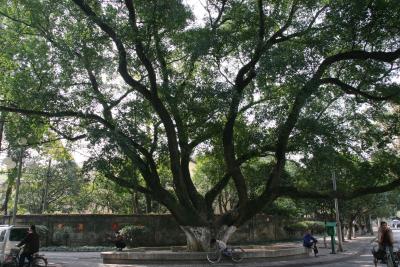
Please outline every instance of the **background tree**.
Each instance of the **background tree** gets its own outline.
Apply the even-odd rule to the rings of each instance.
[[[85,203],[86,211],[90,213],[102,213],[125,214],[138,214],[146,212],[146,204],[145,199],[131,189],[112,183],[100,173],[97,173],[90,179],[94,179],[89,183],[87,184],[80,196],[80,202]]]
[[[48,164],[40,164],[38,158],[33,158],[29,161],[26,164],[20,195],[20,208],[24,208],[30,213],[36,214],[47,213],[52,213],[57,211],[67,213],[75,212],[79,211],[76,199],[77,200],[84,182],[82,178],[79,174],[79,169],[73,161],[64,159],[64,160],[58,162],[53,160],[50,169]]]

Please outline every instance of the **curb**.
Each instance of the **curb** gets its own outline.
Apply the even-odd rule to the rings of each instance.
[[[186,264],[189,262],[198,263],[202,263],[206,262],[207,252],[187,252],[171,253],[170,251],[132,252],[116,252],[102,252],[101,255],[104,264],[131,264],[131,262],[135,262],[135,264],[165,264],[169,262],[176,264]],[[283,259],[289,257],[303,257],[307,255],[303,247],[285,247],[287,248],[275,249],[268,249],[264,248],[258,249],[253,249],[244,252],[244,259],[251,261]]]

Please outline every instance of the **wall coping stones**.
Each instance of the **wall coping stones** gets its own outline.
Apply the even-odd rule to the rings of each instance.
[[[161,250],[150,250],[150,248],[140,248],[121,251],[114,251],[102,252],[101,255],[104,264],[114,264],[141,263],[145,262],[149,263],[153,263],[165,261],[185,262],[200,261],[205,261],[207,253],[205,252],[197,252],[175,251],[173,247],[166,247]],[[277,248],[264,246],[256,247],[258,246],[251,246],[250,248],[246,247],[242,247],[245,251],[243,257],[249,259],[275,258],[279,257],[296,256],[307,256],[308,252],[302,247],[287,247],[285,248],[281,247]]]

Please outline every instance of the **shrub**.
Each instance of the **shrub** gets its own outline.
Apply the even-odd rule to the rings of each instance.
[[[123,227],[120,231],[121,235],[122,235],[129,246],[137,245],[140,244],[145,243],[146,238],[148,238],[148,234],[150,233],[150,229],[147,227],[143,225],[128,225]]]
[[[38,236],[43,236],[47,235],[49,231],[47,227],[44,225],[35,225],[36,227],[36,232],[40,235]]]
[[[308,229],[309,229],[315,234],[319,234],[324,233],[325,229],[324,222],[318,221],[301,221],[285,226],[284,225],[284,229],[289,232],[304,232]]]

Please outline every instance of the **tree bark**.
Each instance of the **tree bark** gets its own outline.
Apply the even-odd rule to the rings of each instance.
[[[45,183],[43,191],[42,204],[42,208],[41,212],[42,214],[46,212],[48,208],[48,198],[49,184],[51,176],[51,167],[52,159],[50,158],[48,162],[48,166],[47,173],[45,179]]]
[[[133,214],[140,214],[139,199],[137,198],[139,198],[138,194],[140,193],[137,192],[132,192],[132,202],[133,210],[132,208]]]
[[[341,223],[341,229],[342,227],[341,231],[342,230],[341,232],[342,236],[341,237],[343,242],[345,240],[345,236],[344,229],[345,228],[343,223]]]
[[[207,227],[197,227],[185,226],[181,226],[181,228],[185,234],[186,235],[187,243],[187,250],[190,251],[207,251],[209,247],[211,236],[211,230]]]
[[[204,227],[180,226],[184,232],[186,236],[187,242],[187,251],[208,251],[210,246],[210,242],[211,238],[215,238],[224,242],[227,243],[232,235],[237,229],[235,226],[228,226],[224,225],[218,229],[213,229],[209,227],[204,226]]]
[[[366,217],[366,223],[367,233],[369,233],[371,235],[375,234],[373,232],[371,221],[371,215],[369,215],[367,219]]]
[[[4,131],[5,117],[5,112],[2,112],[0,116],[0,152],[2,148],[3,133]]]
[[[349,224],[348,222],[349,227],[348,236],[348,240],[352,240],[353,237],[355,237],[354,229],[354,225],[353,222],[355,218],[352,215],[349,219]]]
[[[0,212],[1,210],[5,216],[6,214],[7,216],[8,210],[8,202],[9,202],[12,190],[12,184],[9,182],[8,182],[6,191],[5,196],[5,197],[2,204]]]
[[[146,213],[148,214],[152,212],[152,207],[151,203],[152,201],[150,197],[151,196],[145,195],[146,203]]]
[[[351,221],[347,224],[349,225],[348,230],[347,236],[348,240],[352,240],[353,225],[353,224]]]

